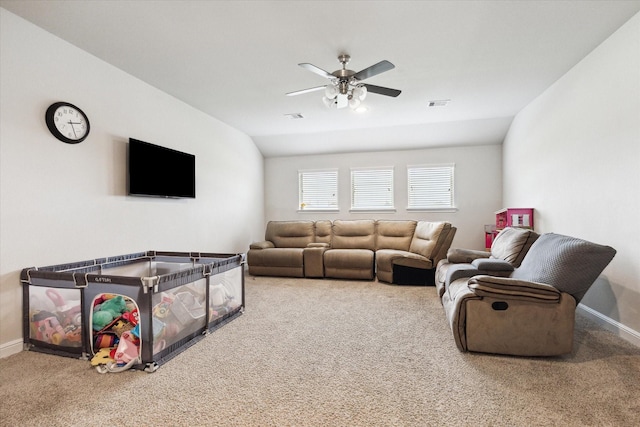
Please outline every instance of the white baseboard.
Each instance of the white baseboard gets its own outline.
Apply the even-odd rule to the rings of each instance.
[[[18,353],[23,350],[23,342],[22,338],[17,340],[11,341],[7,343],[0,345],[0,358],[5,358]]]
[[[580,312],[591,320],[597,323],[605,329],[628,341],[634,345],[640,347],[640,332],[636,331],[621,323],[616,321],[593,309],[582,304],[578,304],[577,308]]]

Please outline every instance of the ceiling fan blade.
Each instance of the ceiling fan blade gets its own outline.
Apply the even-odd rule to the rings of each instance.
[[[329,79],[335,77],[332,75],[328,72],[312,64],[308,63],[300,63],[299,66],[308,70],[325,78]]]
[[[307,93],[312,92],[323,90],[324,90],[326,86],[318,86],[320,87],[315,87],[297,91],[287,93],[286,96],[294,96]]]
[[[378,86],[368,84],[364,84],[364,85],[367,89],[368,92],[370,92],[387,96],[393,97],[397,97],[401,92],[400,90],[394,89]]]
[[[383,60],[378,63],[371,66],[360,71],[353,76],[355,78],[358,80],[363,80],[379,74],[392,69],[396,67],[392,63],[386,60]]]

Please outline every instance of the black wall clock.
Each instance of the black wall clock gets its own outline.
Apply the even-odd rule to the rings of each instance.
[[[66,143],[72,144],[76,144],[85,140],[89,133],[90,129],[90,123],[85,113],[79,108],[67,102],[57,102],[49,106],[45,114],[45,120],[48,128],[53,135],[58,139]]]

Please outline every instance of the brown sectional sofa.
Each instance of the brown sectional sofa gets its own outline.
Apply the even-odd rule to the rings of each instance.
[[[264,241],[252,243],[247,254],[248,272],[253,275],[373,280],[377,276],[380,281],[401,284],[433,284],[433,277],[438,261],[445,258],[457,230],[450,223],[404,220],[320,220],[316,221],[270,221],[267,225]]]

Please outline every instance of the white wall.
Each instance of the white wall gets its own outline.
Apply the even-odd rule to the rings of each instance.
[[[640,194],[640,15],[639,13],[516,116],[504,144],[504,201],[510,205],[530,205],[536,208],[536,227],[538,231],[571,235],[614,247],[618,251],[616,257],[581,302],[610,319],[636,331],[640,331]]]
[[[189,106],[25,21],[4,9],[0,9],[0,107],[1,111],[0,154],[0,355],[5,355],[21,342],[22,299],[19,272],[23,267],[49,265],[148,250],[201,251],[234,253],[246,251],[250,242],[264,232],[263,158],[248,136]],[[126,144],[129,136],[196,155],[197,196],[195,200],[172,200],[128,197],[126,193]],[[88,114],[91,125],[90,136],[80,145],[67,145],[55,139],[45,126],[44,112],[55,101],[70,101]]]
[[[458,247],[484,249],[484,225],[495,223],[494,212],[502,207],[501,198],[502,184],[501,145],[479,146],[401,151],[269,158],[265,159],[265,180],[266,220],[325,219],[410,219],[434,221],[448,221],[458,228],[453,244]],[[455,198],[458,211],[453,213],[441,212],[408,212],[406,208],[408,200],[406,165],[437,164],[455,163]],[[350,167],[376,167],[381,166],[394,166],[394,191],[396,213],[373,212],[350,213]],[[336,213],[298,212],[298,170],[338,168],[338,194],[340,211]]]

